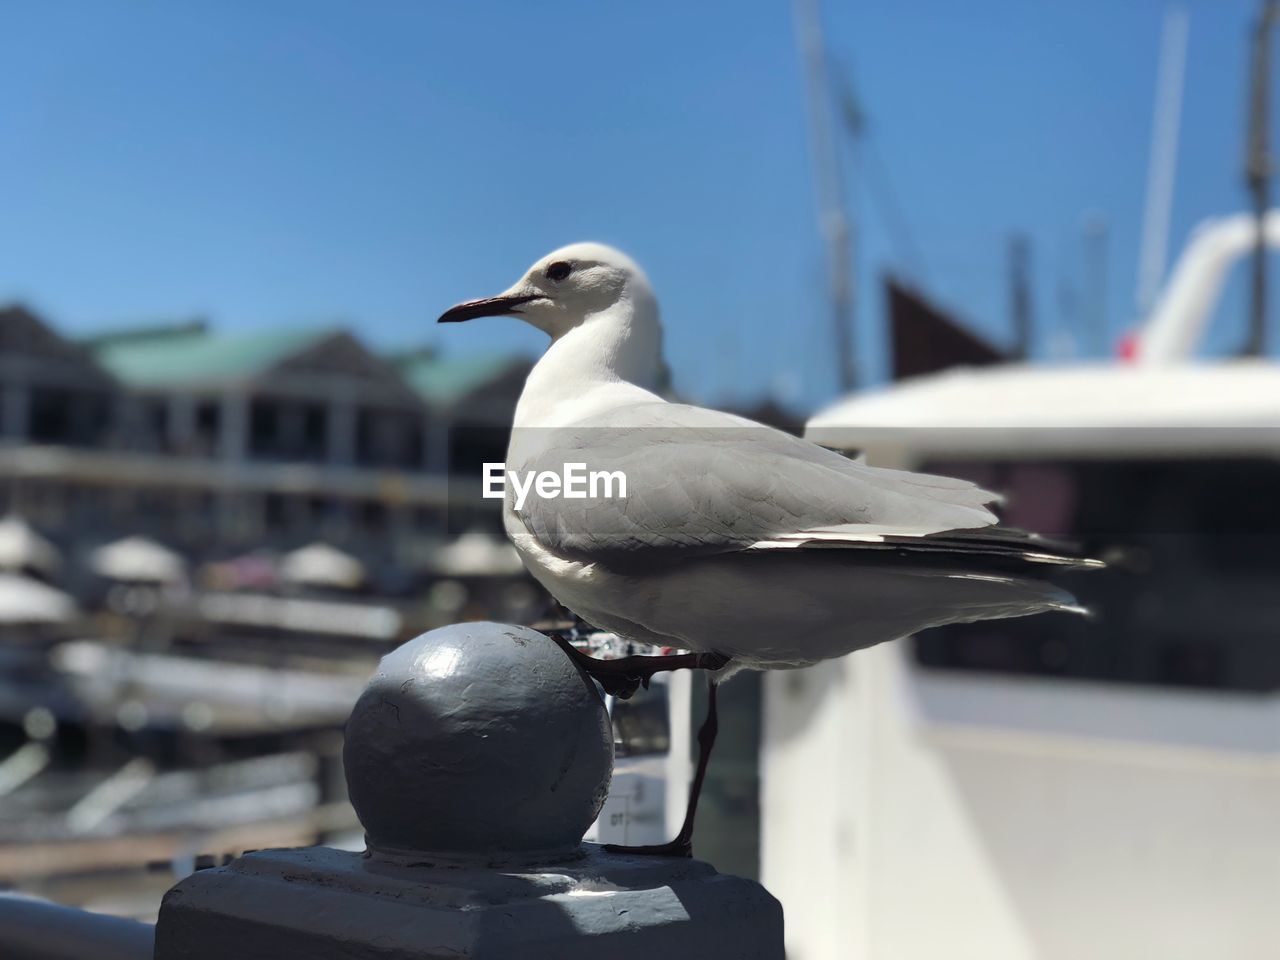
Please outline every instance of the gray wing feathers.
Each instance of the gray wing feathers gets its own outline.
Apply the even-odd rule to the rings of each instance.
[[[996,497],[965,481],[870,467],[808,442],[736,417],[684,405],[657,403],[624,407],[570,426],[513,434],[509,469],[562,471],[565,463],[583,463],[587,472],[622,472],[626,478],[626,498],[543,499],[531,494],[516,515],[544,547],[565,558],[604,560],[646,554],[696,554],[738,550],[779,540],[864,538],[888,532],[910,536],[989,526],[996,519],[986,507]]]

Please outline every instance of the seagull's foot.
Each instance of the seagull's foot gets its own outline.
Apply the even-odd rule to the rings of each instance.
[[[551,638],[567,653],[578,668],[597,682],[605,693],[621,700],[629,700],[641,686],[648,688],[650,678],[631,675],[623,671],[609,669],[607,665],[618,662],[601,660],[583,653],[575,647],[562,635],[552,633]]]
[[[581,670],[596,680],[607,693],[621,699],[628,699],[641,687],[648,688],[651,679],[656,673],[682,669],[696,669],[719,670],[729,663],[730,657],[716,653],[692,653],[663,656],[632,656],[615,659],[599,659],[588,655],[577,649],[563,634],[552,632],[547,636],[559,646]]]
[[[624,700],[630,699],[641,686],[648,688],[649,684],[648,678],[624,677],[592,674],[589,669],[584,668],[600,685],[606,694],[613,696],[617,699]]]
[[[693,856],[691,839],[678,837],[666,843],[655,845],[633,846],[610,844],[604,845],[604,850],[610,853],[628,855],[664,857],[689,859]]]

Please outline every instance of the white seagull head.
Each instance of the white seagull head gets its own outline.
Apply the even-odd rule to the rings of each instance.
[[[527,322],[556,340],[575,328],[594,322],[658,328],[658,314],[656,300],[645,272],[623,252],[603,244],[584,242],[562,247],[538,260],[516,283],[498,295],[460,303],[441,315],[438,322],[458,322],[486,316],[515,316]]]

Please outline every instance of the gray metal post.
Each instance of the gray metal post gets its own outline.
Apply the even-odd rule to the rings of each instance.
[[[27,382],[17,379],[5,384],[0,399],[0,437],[12,440],[25,440],[29,431],[29,395],[30,387]]]
[[[224,395],[221,401],[220,434],[218,443],[219,455],[224,461],[237,463],[245,459],[248,453],[249,399],[246,393],[238,389]]]
[[[331,400],[328,407],[327,430],[327,460],[330,465],[349,467],[355,463],[357,440],[357,409],[353,399],[343,396]]]
[[[168,434],[166,438],[169,449],[174,452],[190,455],[194,451],[196,432],[196,413],[197,401],[195,395],[188,393],[176,393],[169,400]]]
[[[321,960],[367,956],[390,960],[448,958],[547,960],[652,960],[655,956],[782,960],[783,920],[779,903],[754,881],[721,875],[703,861],[614,854],[580,840],[605,800],[612,768],[612,730],[596,687],[546,637],[525,627],[470,622],[421,635],[385,657],[348,721],[344,757],[350,797],[366,831],[367,851],[356,853],[321,847],[257,852],[182,880],[165,896],[156,930],[156,960],[210,960],[233,955],[244,960]]]

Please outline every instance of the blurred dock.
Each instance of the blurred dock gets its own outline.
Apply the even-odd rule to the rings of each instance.
[[[128,916],[152,918],[161,892],[208,854],[222,856],[264,846],[358,842],[340,768],[341,725],[380,656],[405,639],[439,624],[474,617],[528,621],[546,604],[501,533],[496,501],[480,500],[474,479],[483,460],[502,460],[510,416],[529,362],[513,354],[444,358],[427,349],[379,355],[345,330],[329,329],[222,334],[201,321],[137,328],[72,341],[25,307],[13,305],[0,312],[0,886]]]

